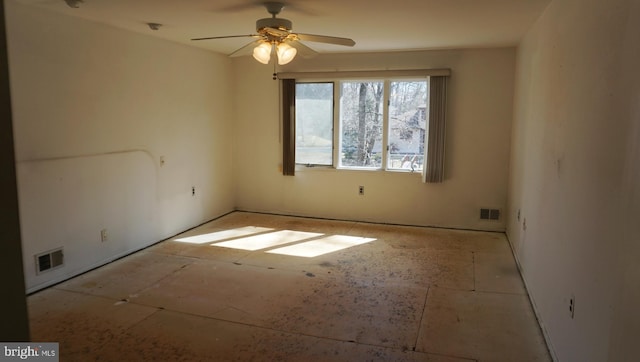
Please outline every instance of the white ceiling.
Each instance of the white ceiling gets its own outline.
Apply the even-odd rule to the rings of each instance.
[[[295,32],[353,38],[356,43],[354,48],[306,42],[308,46],[321,52],[359,52],[512,46],[517,44],[521,37],[542,12],[550,0],[310,0],[288,0],[284,9],[279,16],[291,20]],[[142,33],[222,53],[228,54],[250,42],[250,38],[239,38],[219,40],[193,41],[189,39],[199,37],[254,34],[255,30],[255,21],[260,18],[270,17],[261,1],[247,0],[83,0],[77,8],[71,8],[62,0],[16,0],[24,3]],[[146,24],[151,22],[164,24],[158,31],[151,30]]]

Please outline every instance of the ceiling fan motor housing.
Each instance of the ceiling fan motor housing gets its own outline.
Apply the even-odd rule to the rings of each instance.
[[[262,29],[269,28],[279,29],[285,31],[291,31],[292,27],[292,23],[289,19],[279,18],[271,17],[273,18],[263,18],[256,21],[256,31],[260,32]]]

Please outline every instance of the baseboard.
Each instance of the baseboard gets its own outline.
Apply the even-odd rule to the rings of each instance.
[[[547,347],[547,349],[551,357],[554,362],[559,362],[549,335],[547,331],[536,304],[535,300],[529,290],[528,284],[523,271],[520,261],[512,243],[507,232],[504,233],[506,237],[513,256],[516,262],[518,270],[524,285],[528,298],[530,302]]]

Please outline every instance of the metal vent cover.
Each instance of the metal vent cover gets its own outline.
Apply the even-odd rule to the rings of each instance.
[[[36,274],[38,274],[59,268],[64,265],[64,260],[63,247],[55,249],[46,252],[35,255],[36,269]]]
[[[480,219],[483,220],[489,220],[496,221],[500,220],[500,216],[501,212],[500,209],[482,208],[480,210]]]

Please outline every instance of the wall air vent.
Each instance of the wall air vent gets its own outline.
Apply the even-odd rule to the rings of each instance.
[[[496,221],[500,220],[500,209],[481,208],[480,211],[480,219],[483,220],[491,220]]]
[[[63,266],[64,262],[64,256],[62,248],[58,248],[47,252],[35,255],[36,269],[36,274],[38,274],[58,268]]]

